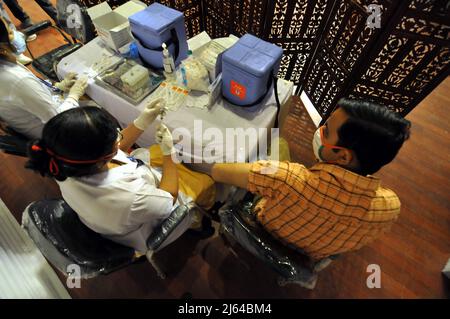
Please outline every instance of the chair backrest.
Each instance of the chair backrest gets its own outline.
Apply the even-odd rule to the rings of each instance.
[[[25,157],[27,156],[27,145],[28,141],[24,140],[21,139],[15,136],[9,135],[1,135],[0,138],[0,150],[4,151],[5,153],[18,156]]]
[[[67,204],[63,199],[55,199],[53,200],[43,200],[32,203],[24,210],[22,224],[24,228],[47,259],[57,268],[62,272],[67,273],[68,265],[77,264],[80,268],[81,274],[81,278],[89,278],[97,276],[99,274],[106,274],[134,262],[134,249],[115,243],[103,237],[90,229],[81,222],[78,216]]]

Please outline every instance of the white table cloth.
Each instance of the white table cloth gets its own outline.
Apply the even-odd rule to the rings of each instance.
[[[225,141],[215,141],[210,138],[206,138],[202,135],[209,128],[217,128],[225,138],[227,128],[257,129],[270,129],[274,124],[276,112],[276,103],[273,93],[259,105],[249,108],[245,108],[232,105],[219,98],[210,109],[200,109],[183,106],[176,111],[169,111],[163,121],[173,133],[175,129],[184,128],[191,133],[192,144],[190,153],[197,160],[201,160],[202,152],[198,149],[210,148],[216,146],[225,150]],[[114,52],[106,47],[100,39],[96,38],[72,54],[61,60],[57,67],[57,73],[62,78],[67,72],[75,72],[88,75],[90,79],[86,94],[99,105],[111,113],[124,126],[130,123],[137,117],[148,101],[152,99],[152,93],[137,105],[133,105],[119,96],[95,83],[94,78],[97,73],[94,69],[98,70],[102,66],[110,65],[119,59]],[[257,141],[249,141],[245,151],[239,150],[236,143],[227,143],[226,148],[227,154],[234,154],[240,158],[248,158],[248,154],[256,154],[257,146]],[[279,79],[278,84],[278,93],[281,106],[282,108],[293,92],[293,83]],[[138,141],[139,146],[149,146],[155,143],[154,134],[160,120],[156,120],[142,135]],[[207,156],[208,161],[220,161],[225,154],[218,154]],[[197,121],[197,137],[194,133],[195,120],[201,120],[201,127]],[[265,139],[264,131],[259,131],[258,141]],[[183,155],[187,155],[186,150]]]

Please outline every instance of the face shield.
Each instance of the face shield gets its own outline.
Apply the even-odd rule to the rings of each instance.
[[[6,20],[2,17],[0,17],[0,31],[1,39],[0,37],[1,44],[3,48],[8,48],[14,55],[19,55],[25,52],[27,48],[26,43],[26,38],[24,34],[10,27]]]

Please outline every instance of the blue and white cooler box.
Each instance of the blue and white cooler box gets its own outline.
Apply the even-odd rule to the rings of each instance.
[[[176,66],[187,57],[188,48],[184,22],[184,16],[182,12],[173,9],[157,3],[153,3],[144,10],[130,16],[129,20],[131,27],[131,32],[136,40],[139,53],[142,59],[151,66],[158,69],[163,68],[163,61],[162,44],[166,43],[167,47],[173,58]]]
[[[222,58],[222,77],[223,81],[222,88],[222,94],[231,103],[242,106],[252,106],[262,102],[273,81],[273,76],[276,76],[279,68],[283,51],[281,48],[273,44],[262,40],[250,34],[246,34],[237,41],[233,46],[223,53]]]

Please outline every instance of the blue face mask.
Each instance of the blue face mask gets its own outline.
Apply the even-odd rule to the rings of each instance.
[[[11,42],[12,48],[13,46],[14,52],[15,54],[19,55],[25,52],[27,47],[26,46],[26,42],[25,35],[22,33],[15,30],[13,30],[14,36],[13,40]]]

